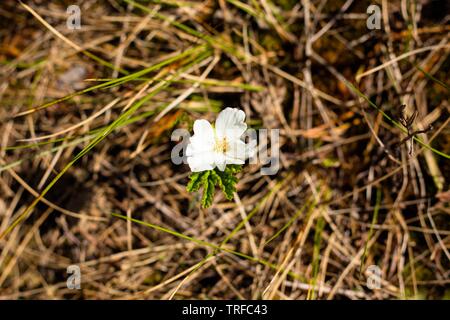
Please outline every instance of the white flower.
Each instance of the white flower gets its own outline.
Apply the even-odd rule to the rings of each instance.
[[[197,172],[211,170],[216,167],[223,172],[227,164],[244,164],[251,151],[241,138],[247,128],[245,121],[245,113],[241,110],[234,108],[227,108],[220,112],[216,120],[214,128],[207,120],[196,120],[194,124],[194,134],[191,138],[186,150],[187,160],[192,172]]]

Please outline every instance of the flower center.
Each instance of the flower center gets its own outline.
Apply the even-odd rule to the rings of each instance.
[[[215,152],[222,153],[226,153],[228,146],[226,138],[221,138],[223,139],[216,139],[214,149]]]

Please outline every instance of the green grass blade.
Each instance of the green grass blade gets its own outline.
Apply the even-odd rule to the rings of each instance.
[[[129,221],[161,231],[186,240],[190,241],[197,244],[201,246],[212,248],[216,252],[221,251],[226,252],[251,261],[259,263],[272,269],[280,268],[278,266],[269,262],[265,260],[256,258],[248,255],[241,252],[229,249],[222,246],[188,236],[176,231],[170,229],[146,222],[119,214],[115,213],[112,213],[112,216],[128,221]],[[292,272],[289,272],[288,275],[295,279],[303,279],[303,277]],[[193,271],[197,270],[209,257],[216,254],[210,254],[204,259],[198,263],[198,267]]]
[[[95,90],[114,87],[133,80],[143,76],[151,72],[173,63],[184,58],[194,55],[206,48],[203,46],[197,46],[186,50],[179,54],[165,60],[159,63],[139,71],[126,76],[121,77],[107,82],[92,86],[88,88],[73,93],[63,97],[44,104],[40,106],[32,108],[17,115],[14,117],[23,116],[41,110],[62,102],[73,98],[77,96],[85,94]]]
[[[395,126],[400,129],[400,130],[406,134],[407,134],[407,130],[398,122],[393,119],[374,103],[365,95],[351,83],[345,80],[344,79],[344,84],[350,89],[369,103],[369,105],[376,109],[379,112]],[[445,158],[450,159],[450,155],[447,154],[443,152],[432,147],[424,142],[419,138],[415,136],[412,138],[418,143],[424,147],[441,156]]]
[[[300,215],[304,212],[305,208],[309,207],[308,212],[309,212],[314,208],[317,203],[313,200],[311,204],[311,201],[306,202],[295,214],[296,215],[292,216],[286,224],[271,237],[266,241],[264,245],[266,245],[275,239],[279,236],[293,223],[297,220]]]
[[[0,235],[0,239],[4,238],[12,230],[31,213],[33,209],[39,202],[65,173],[81,158],[85,155],[107,136],[131,116],[137,110],[152,97],[170,84],[162,83],[161,85],[135,103],[126,111],[119,116],[116,120],[95,136],[95,138],[68,163],[45,188],[37,198],[25,209],[23,213],[19,215],[17,219]],[[186,66],[178,71],[173,77],[179,76],[183,71],[201,61],[212,53],[208,50],[197,57],[190,57],[191,62]]]

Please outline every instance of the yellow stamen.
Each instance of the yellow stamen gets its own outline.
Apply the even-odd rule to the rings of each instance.
[[[216,139],[216,142],[214,147],[214,151],[217,152],[222,153],[226,153],[228,146],[226,139],[227,138],[224,138],[220,140],[218,139]]]

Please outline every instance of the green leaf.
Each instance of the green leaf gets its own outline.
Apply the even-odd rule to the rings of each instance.
[[[224,172],[220,171],[215,171],[215,172],[218,177],[219,183],[218,183],[220,188],[221,188],[225,195],[228,200],[230,200],[233,198],[233,194],[236,190],[236,187],[237,179],[235,175],[238,171],[238,169],[230,167],[230,168],[227,167]]]
[[[190,180],[190,181],[187,186],[187,191],[192,192],[198,191],[201,186],[202,186],[203,182],[203,180],[202,179],[207,171],[203,171],[205,172],[194,172],[189,176]]]
[[[190,192],[196,192],[203,186],[203,192],[201,204],[204,209],[212,205],[216,185],[218,185],[225,195],[228,200],[233,199],[233,195],[236,190],[236,184],[238,180],[236,174],[241,171],[242,167],[241,165],[228,165],[223,172],[217,169],[200,172],[195,172],[190,175],[190,180],[187,186],[187,190]]]
[[[233,174],[240,173],[238,172],[242,171],[242,165],[231,164],[226,167],[225,171],[227,171]]]
[[[212,202],[213,202],[215,186],[215,181],[212,177],[211,173],[215,171],[211,170],[210,171],[206,171],[204,182],[204,186],[202,199],[201,204],[203,208],[207,208],[207,207],[211,206]]]

